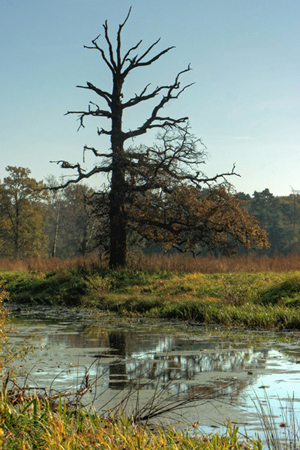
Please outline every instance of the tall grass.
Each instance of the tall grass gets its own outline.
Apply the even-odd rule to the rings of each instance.
[[[213,256],[198,257],[194,258],[190,255],[176,254],[172,255],[158,254],[147,255],[143,254],[129,255],[127,268],[130,270],[137,270],[153,272],[167,270],[165,271],[192,273],[196,272],[207,273],[218,273],[241,272],[255,273],[260,272],[283,272],[300,270],[300,255],[296,254],[266,256],[268,255],[257,255],[251,254],[242,256],[238,255],[228,257],[224,256],[215,257]],[[57,258],[30,258],[22,260],[20,259],[13,260],[5,259],[0,259],[0,271],[18,271],[41,272],[48,272],[69,269],[85,268],[91,270],[98,270],[107,268],[108,264],[107,259],[101,258],[94,254],[87,258],[79,257],[61,260]]]
[[[207,450],[258,450],[262,448],[260,439],[250,439],[246,442],[240,440],[238,428],[228,424],[227,431],[224,435],[216,433],[205,435],[189,432],[177,431],[172,427],[150,427],[141,425],[123,416],[113,418],[109,420],[102,420],[95,414],[91,414],[80,411],[71,413],[64,410],[53,413],[47,406],[40,403],[36,398],[22,407],[19,411],[3,400],[0,404],[0,443],[1,449],[8,450],[18,449],[53,450],[93,450],[97,449],[126,450],[134,450],[139,449],[144,450],[186,450],[190,449]]]
[[[300,445],[299,424],[299,418],[295,409],[295,397],[288,397],[285,407],[280,400],[281,415],[280,419],[275,415],[267,395],[265,397],[262,401],[257,395],[253,400],[261,425],[263,439],[266,445],[264,446],[269,450],[298,450]]]

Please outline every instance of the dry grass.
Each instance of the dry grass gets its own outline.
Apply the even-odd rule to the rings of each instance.
[[[74,269],[86,266],[90,268],[96,266],[100,267],[104,267],[108,264],[103,261],[103,262],[94,255],[88,258],[80,257],[69,258],[61,260],[61,259],[53,257],[54,258],[39,258],[17,259],[13,260],[9,259],[0,259],[0,271],[41,272],[51,272],[63,270],[67,269]]]
[[[210,256],[194,258],[190,255],[175,254],[171,255],[158,254],[148,255],[130,255],[127,268],[131,270],[137,270],[153,272],[164,270],[172,272],[179,272],[192,273],[196,272],[205,273],[221,273],[244,272],[252,273],[265,272],[284,272],[300,270],[300,255],[295,254],[267,256],[265,255],[260,256],[256,255],[239,256],[239,255],[228,257],[222,256],[218,257]],[[57,258],[32,258],[21,260],[20,259],[14,260],[4,259],[0,260],[0,271],[52,272],[67,269],[75,269],[85,267],[88,269],[95,270],[102,268],[107,267],[107,260],[103,259],[99,259],[96,255],[92,255],[87,258],[80,257],[61,260]]]
[[[280,272],[295,271],[300,269],[300,255],[292,254],[285,256],[281,255],[267,256],[250,255],[242,256],[236,255],[228,257],[224,256],[217,257],[211,256],[193,258],[191,255],[186,255],[180,254],[170,255],[154,254],[156,255],[146,256],[144,255],[130,259],[128,267],[132,269],[153,271],[157,270],[178,271],[189,273],[199,272],[202,273],[220,273],[243,272],[253,273],[264,272]]]

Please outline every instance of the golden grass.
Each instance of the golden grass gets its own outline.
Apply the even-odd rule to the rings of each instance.
[[[266,256],[268,255],[235,255],[230,257],[222,256],[218,257],[210,256],[200,257],[194,258],[190,255],[176,254],[172,255],[156,254],[149,255],[140,254],[136,255],[129,255],[127,269],[153,272],[165,270],[172,272],[178,272],[193,273],[197,272],[206,273],[220,273],[243,272],[253,273],[264,272],[284,272],[300,270],[300,255],[296,254]],[[79,257],[61,260],[57,258],[30,258],[22,260],[18,259],[16,260],[4,259],[0,260],[0,271],[18,271],[41,272],[52,272],[67,269],[75,269],[85,267],[88,269],[95,270],[107,267],[107,260],[99,258],[94,254],[87,258]]]
[[[173,427],[150,427],[136,423],[124,416],[102,420],[96,415],[92,415],[79,410],[71,414],[66,411],[54,413],[40,405],[36,398],[29,403],[21,406],[21,411],[17,410],[5,401],[0,403],[0,448],[9,450],[13,449],[58,450],[93,450],[97,449],[126,450],[144,449],[151,450],[186,450],[190,449],[213,450],[262,450],[260,438],[241,440],[238,428],[228,424],[226,434],[213,433],[206,436],[197,431],[198,425],[196,423],[193,431],[185,432],[176,431]]]
[[[138,257],[134,257],[129,260],[128,268],[153,271],[156,270],[179,271],[190,273],[198,272],[203,273],[220,273],[243,272],[257,273],[258,272],[278,272],[295,271],[300,269],[300,255],[295,254],[267,256],[268,255],[242,255],[224,256],[216,257],[212,256],[198,257],[194,258],[190,255],[178,254],[171,255],[156,254],[149,256],[143,255]]]

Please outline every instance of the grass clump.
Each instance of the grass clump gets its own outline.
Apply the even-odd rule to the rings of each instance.
[[[259,298],[259,302],[262,304],[269,304],[274,305],[278,303],[283,304],[288,304],[291,306],[300,306],[300,273],[297,272],[293,274],[278,282],[271,286],[262,293]]]
[[[15,449],[56,450],[68,449],[73,450],[118,449],[146,449],[150,450],[167,449],[172,449],[235,450],[249,449],[260,450],[262,446],[259,438],[242,441],[237,427],[228,424],[226,433],[222,435],[217,433],[206,435],[189,431],[177,431],[172,427],[151,427],[132,421],[125,416],[111,417],[103,420],[96,413],[90,413],[80,410],[69,412],[63,406],[56,412],[51,411],[48,405],[41,402],[36,398],[16,409],[3,398],[0,402],[0,449],[11,450]],[[197,424],[193,424],[196,429]]]
[[[66,270],[46,274],[42,272],[35,273],[27,272],[6,272],[2,273],[2,277],[5,281],[10,295],[10,301],[15,303],[37,305],[67,305],[72,306],[80,304],[81,300],[87,289],[85,279],[82,275]]]

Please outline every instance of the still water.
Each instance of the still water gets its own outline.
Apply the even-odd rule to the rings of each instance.
[[[227,419],[250,430],[259,430],[258,419],[253,401],[257,396],[264,406],[267,398],[279,423],[285,420],[282,408],[290,408],[289,397],[294,397],[293,408],[298,416],[300,395],[300,333],[251,332],[244,330],[233,330],[182,323],[119,318],[114,316],[89,312],[69,311],[57,308],[40,311],[29,310],[12,313],[15,317],[11,340],[14,344],[23,343],[27,336],[30,344],[37,347],[33,354],[29,354],[25,362],[19,362],[19,366],[28,377],[27,381],[33,386],[50,389],[52,393],[73,389],[79,385],[88,370],[93,388],[86,401],[87,406],[93,405],[100,414],[111,409],[130,393],[126,408],[132,411],[151,403],[154,397],[165,407],[183,402],[184,406],[164,415],[172,422],[189,423],[199,422],[204,431],[221,426]],[[21,374],[19,378],[20,385],[24,378]]]

